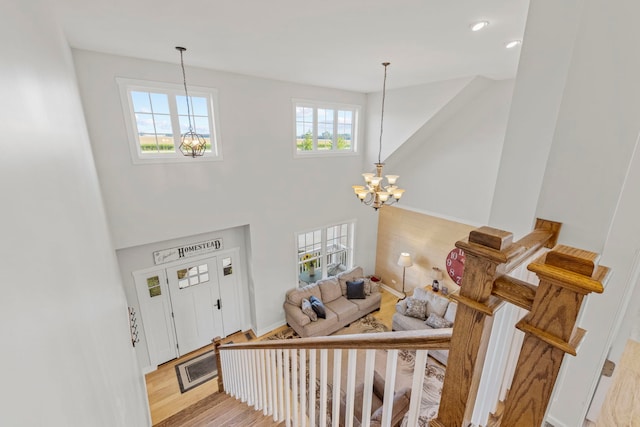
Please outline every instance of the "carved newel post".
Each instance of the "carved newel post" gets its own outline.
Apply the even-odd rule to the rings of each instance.
[[[536,273],[540,280],[531,311],[515,326],[526,333],[506,404],[501,426],[541,426],[565,353],[575,356],[577,348],[586,331],[576,327],[576,322],[585,295],[592,292],[603,293],[603,285],[609,277],[609,268],[597,265],[599,254],[559,245],[553,250],[529,265],[528,269]]]
[[[219,348],[222,344],[221,337],[217,337],[212,340],[214,347],[214,352],[216,360],[217,366],[216,366],[218,374],[217,373],[218,391],[222,393],[225,391],[224,387],[222,367],[221,364],[221,357]]]

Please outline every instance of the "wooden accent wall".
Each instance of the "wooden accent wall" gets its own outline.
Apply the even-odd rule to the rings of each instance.
[[[376,276],[381,277],[384,284],[397,290],[402,291],[402,267],[396,265],[401,252],[407,252],[411,254],[414,266],[406,268],[405,291],[410,295],[414,288],[432,285],[432,268],[437,267],[441,269],[444,277],[439,283],[448,287],[450,291],[458,289],[457,285],[451,280],[446,272],[445,265],[446,256],[455,246],[456,241],[464,239],[477,227],[424,214],[396,207],[383,206],[379,211],[378,232],[375,271]]]

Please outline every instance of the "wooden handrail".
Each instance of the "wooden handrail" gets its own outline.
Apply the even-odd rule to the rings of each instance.
[[[218,346],[218,350],[274,349],[397,349],[409,349],[414,350],[421,349],[432,350],[449,349],[453,328],[448,328],[436,329],[359,334],[277,340],[269,340],[253,342],[227,344]]]

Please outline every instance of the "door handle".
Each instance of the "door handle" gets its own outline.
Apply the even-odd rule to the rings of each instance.
[[[219,311],[221,308],[221,301],[222,300],[218,299],[216,304]]]

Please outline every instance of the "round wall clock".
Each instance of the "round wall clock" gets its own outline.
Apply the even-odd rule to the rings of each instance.
[[[459,286],[461,286],[462,278],[464,270],[465,259],[465,255],[463,249],[455,248],[449,252],[446,258],[446,265],[447,273],[455,283]]]

